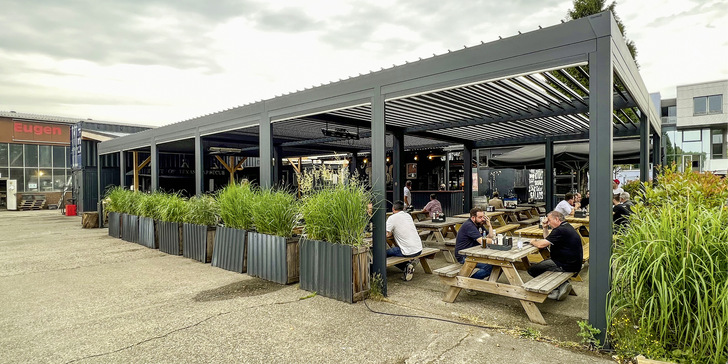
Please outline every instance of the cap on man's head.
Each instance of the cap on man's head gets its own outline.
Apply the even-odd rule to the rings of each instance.
[[[620,181],[618,179],[614,179],[613,182],[618,185],[620,184]]]

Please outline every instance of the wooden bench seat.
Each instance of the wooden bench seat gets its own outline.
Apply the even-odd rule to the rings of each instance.
[[[435,270],[434,272],[439,275],[444,277],[448,277],[452,278],[457,276],[463,265],[459,264],[452,264]]]
[[[494,227],[496,235],[497,234],[504,234],[509,233],[509,235],[512,235],[512,231],[513,231],[519,228],[521,226],[518,224],[509,224],[502,226]]]
[[[525,283],[523,287],[526,291],[547,294],[549,293],[571,278],[575,274],[571,272],[558,272],[548,271]]]
[[[386,265],[389,267],[415,259],[419,259],[422,266],[426,274],[432,274],[432,271],[427,263],[426,259],[430,258],[434,258],[434,255],[440,251],[441,249],[424,247],[420,255],[413,257],[397,257],[395,256],[387,257]]]
[[[529,226],[534,225],[539,223],[540,219],[539,217],[534,217],[527,219],[519,220],[518,223],[521,226]]]

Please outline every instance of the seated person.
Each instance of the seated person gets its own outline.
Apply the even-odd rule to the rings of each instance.
[[[625,206],[628,210],[632,211],[632,206],[634,206],[634,202],[630,199],[630,193],[626,192],[622,192],[621,194],[620,192],[620,203]]]
[[[371,220],[373,216],[373,203],[368,203],[367,208],[367,213],[369,217],[369,221],[366,225],[364,231],[366,233],[372,233],[373,229],[373,224]]]
[[[554,210],[555,211],[559,212],[564,216],[573,216],[576,210],[580,207],[579,203],[575,203],[575,195],[571,193],[566,193],[563,200],[558,203]]]
[[[422,243],[412,218],[408,213],[404,212],[404,202],[400,200],[393,202],[392,212],[394,213],[386,220],[386,230],[388,238],[393,237],[397,245],[386,250],[386,256],[411,257],[417,257],[422,251]],[[395,265],[400,269],[404,271],[403,280],[410,281],[413,276],[416,259]]]
[[[632,212],[630,208],[621,203],[621,194],[614,194],[613,197],[613,222],[615,230],[619,229],[623,229],[627,227],[629,222],[627,218]]]
[[[580,235],[569,223],[564,220],[564,215],[555,210],[547,214],[547,218],[546,222],[542,223],[544,239],[540,239],[531,241],[532,245],[540,249],[549,247],[551,255],[550,259],[547,259],[531,266],[528,270],[528,274],[535,277],[547,271],[566,272],[572,272],[577,273],[581,270],[583,257],[582,241]],[[571,291],[571,284],[567,281],[562,284],[549,294],[548,298],[559,300],[563,300],[567,294]],[[553,229],[549,234],[548,227]]]
[[[588,208],[590,195],[590,191],[588,190],[587,190],[584,195],[584,197],[582,197],[580,202],[581,206],[581,208],[585,208],[584,209]]]
[[[493,193],[492,197],[488,202],[488,206],[492,206],[496,209],[503,209],[504,207],[503,201],[499,198],[499,194],[497,191]]]
[[[430,201],[425,206],[422,210],[423,212],[427,212],[431,218],[435,217],[436,212],[437,213],[441,213],[442,211],[441,203],[437,200],[437,195],[433,193],[434,194],[430,194]]]
[[[492,240],[495,236],[495,231],[492,226],[489,217],[485,216],[484,212],[480,208],[476,207],[470,210],[470,218],[464,222],[458,231],[456,239],[455,254],[456,259],[460,264],[464,264],[465,259],[464,255],[459,254],[460,250],[482,245],[483,239],[487,239],[487,243],[492,243]],[[484,263],[479,263],[475,266],[480,270],[471,275],[471,278],[482,279],[489,277],[492,270],[492,266]]]

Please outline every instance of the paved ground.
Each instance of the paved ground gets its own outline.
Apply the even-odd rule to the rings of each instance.
[[[462,295],[452,304],[442,302],[444,287],[435,276],[425,275],[419,267],[412,282],[401,282],[395,267],[390,270],[389,301],[348,304],[318,296],[300,300],[310,294],[294,285],[283,286],[216,268],[185,258],[166,254],[107,236],[107,229],[80,229],[80,217],[66,217],[55,211],[12,212],[0,209],[0,356],[5,363],[121,362],[126,363],[185,362],[347,362],[400,363],[499,362],[522,363],[610,363],[610,359],[579,350],[562,348],[563,344],[536,341],[519,335],[515,329],[529,329],[560,341],[578,341],[576,321],[587,316],[587,282],[575,284],[578,295],[562,302],[550,301],[539,305],[549,326],[530,323],[517,301],[481,293],[475,296]],[[447,264],[439,257],[432,264],[435,268]],[[390,316],[370,312],[367,303],[372,310],[405,316]],[[457,323],[476,323],[487,328],[463,325]],[[438,320],[406,316],[425,316]]]

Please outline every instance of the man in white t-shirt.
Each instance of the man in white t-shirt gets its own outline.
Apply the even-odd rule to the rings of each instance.
[[[412,197],[411,193],[412,183],[409,179],[405,185],[403,193],[404,207],[406,209],[412,206]]]
[[[574,195],[571,193],[566,193],[564,198],[565,199],[559,202],[554,210],[559,212],[565,216],[569,216],[573,215],[575,211],[580,206],[574,206]]]
[[[393,214],[386,220],[386,227],[387,237],[394,237],[397,246],[387,249],[386,256],[415,257],[421,253],[422,249],[422,243],[412,218],[408,213],[404,212],[404,203],[401,201],[395,201],[392,208]],[[403,280],[408,281],[412,279],[417,259],[403,263],[397,264],[398,268],[402,269],[404,273]]]
[[[619,186],[620,182],[618,179],[614,179],[612,184],[613,188],[613,193],[611,194],[616,195],[620,194],[625,191],[620,187]]]

